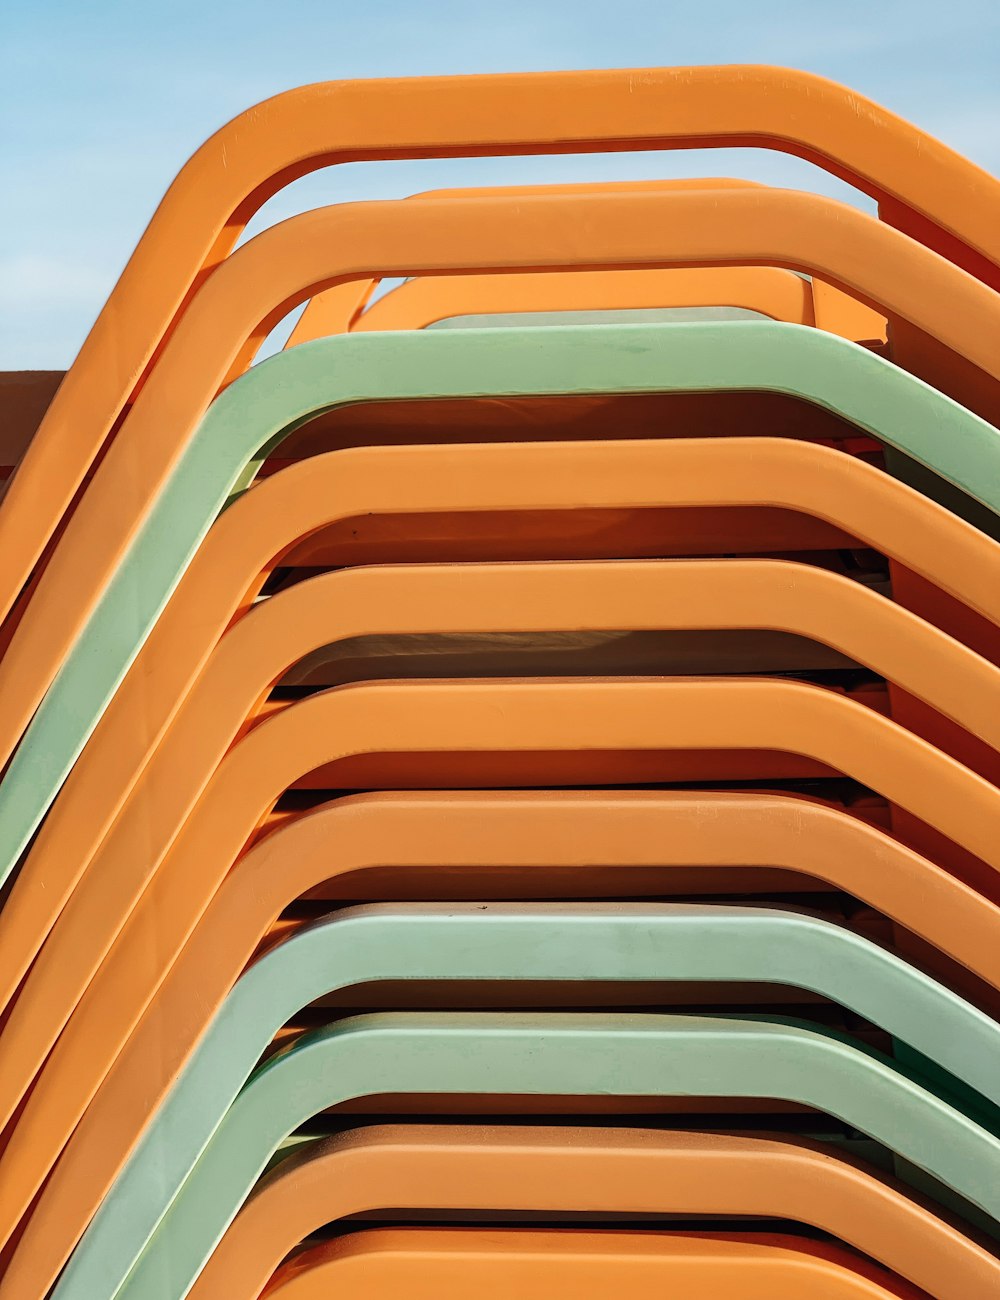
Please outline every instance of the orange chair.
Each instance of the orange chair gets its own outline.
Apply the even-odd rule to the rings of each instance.
[[[994,866],[997,860],[991,829],[1000,813],[998,789],[871,710],[829,691],[798,683],[766,680],[655,679],[646,681],[459,683],[380,683],[336,688],[284,709],[249,734],[222,763],[186,824],[177,823],[171,805],[174,779],[161,772],[144,824],[145,866],[156,874],[62,1033],[10,1137],[2,1163],[11,1201],[4,1204],[6,1237],[25,1208],[22,1197],[33,1194],[160,984],[227,871],[276,800],[296,775],[355,754],[430,750],[464,756],[467,750],[526,752],[530,755],[565,749],[579,756],[573,763],[573,784],[634,780],[621,765],[620,751],[772,750],[798,753],[849,774],[896,802],[918,809],[921,818]],[[9,1117],[41,1062],[36,1052],[60,1020],[37,994],[15,1007],[3,1036],[10,1068],[4,1081],[5,1109]],[[488,771],[487,784],[512,784],[502,759]],[[98,928],[104,913],[125,917],[104,895],[91,917]],[[135,897],[135,858],[128,857],[127,889]],[[567,779],[546,759],[544,780]],[[166,852],[150,848],[160,839]]]
[[[368,300],[378,281],[356,282],[329,290],[310,300],[290,335],[286,348],[336,333],[421,328],[462,316],[667,309],[680,310],[722,306],[757,312],[773,319],[814,326],[859,342],[884,344],[885,319],[848,295],[822,283],[774,268],[750,266],[606,272],[555,273],[445,276],[428,276],[407,280],[368,306],[358,306],[360,299]]]
[[[406,508],[438,512],[480,506],[483,511],[539,506],[558,507],[544,518],[570,538],[569,551],[615,555],[614,514],[596,515],[597,546],[574,539],[572,503],[583,495],[594,507],[639,512],[655,506],[772,504],[832,521],[946,587],[995,622],[1000,622],[1000,598],[983,555],[1000,564],[1000,549],[967,525],[866,465],[833,452],[788,441],[715,440],[708,442],[582,444],[468,448],[458,460],[450,449],[388,448],[332,453],[268,479],[223,515],[201,549],[56,802],[0,915],[0,993],[5,1004],[14,994],[38,948],[90,862],[230,620],[251,605],[271,569],[281,561],[294,536],[313,532],[338,515],[349,521],[364,501],[371,512],[386,513]],[[508,548],[501,536],[484,558],[500,558]],[[403,516],[411,529],[421,518],[416,513]],[[396,558],[392,548],[376,558]]]
[[[150,811],[158,790],[169,790],[174,825],[180,828],[232,743],[249,728],[269,690],[299,658],[334,641],[380,632],[489,632],[640,628],[773,628],[817,638],[933,703],[998,750],[1000,735],[989,701],[1000,698],[1000,671],[960,645],[858,585],[815,568],[772,561],[672,561],[635,564],[378,568],[335,573],[293,587],[251,613],[226,637],[152,758],[130,802],[104,841],[88,885],[80,885],[48,936],[0,1040],[7,1045],[35,1038],[37,1069],[161,858],[149,844],[149,826],[164,823],[163,814]]]
[[[993,392],[997,366],[989,343],[1000,328],[1000,300],[983,285],[938,256],[855,210],[813,196],[763,189],[709,191],[652,192],[503,199],[426,200],[419,203],[343,205],[292,219],[254,239],[219,268],[194,299],[98,469],[23,611],[24,615],[0,664],[0,711],[7,728],[0,740],[0,756],[10,753],[143,518],[219,387],[242,371],[273,323],[317,288],[372,271],[392,257],[388,269],[409,274],[448,269],[545,269],[608,266],[760,262],[807,270],[906,321],[970,367],[972,389]],[[588,251],[570,254],[562,234],[569,220],[588,230]],[[46,438],[44,425],[31,446]],[[509,220],[515,202],[519,220]]]
[[[191,1300],[209,1300],[224,1293],[236,1300],[251,1300],[266,1290],[268,1279],[307,1237],[347,1217],[392,1209],[461,1214],[494,1211],[556,1216],[578,1211],[607,1215],[766,1216],[807,1224],[840,1239],[938,1300],[991,1300],[1000,1282],[1000,1260],[933,1209],[864,1166],[800,1139],[675,1132],[532,1127],[473,1128],[408,1125],[361,1129],[308,1145],[267,1174],[226,1233],[190,1291]]]
[[[527,1300],[543,1300],[560,1291],[589,1300],[599,1300],[618,1288],[639,1300],[655,1300],[675,1291],[698,1300],[724,1295],[735,1300],[773,1300],[809,1296],[811,1300],[888,1300],[920,1300],[919,1291],[843,1248],[780,1235],[724,1233],[677,1233],[456,1229],[371,1229],[312,1247],[279,1269],[262,1295],[290,1300],[324,1300],[334,1294],[394,1297],[404,1293],[419,1300],[476,1292],[488,1300],[501,1300],[515,1293]]]
[[[283,184],[311,170],[340,161],[430,154],[529,153],[745,144],[783,149],[824,166],[878,198],[883,217],[998,287],[1000,191],[997,181],[938,142],[855,93],[808,74],[779,69],[734,67],[664,69],[323,84],[291,91],[246,112],[206,142],[175,179],[68,375],[0,513],[0,553],[6,557],[0,608],[8,610],[80,482],[200,282],[229,254],[250,216]],[[40,518],[36,501],[53,501],[53,508]]]
[[[807,280],[788,271],[762,266],[735,267],[582,273],[578,276],[550,274],[487,276],[428,276],[407,281],[371,306],[367,305],[379,281],[354,281],[328,290],[309,301],[289,337],[286,348],[339,332],[421,328],[451,317],[489,313],[552,312],[724,306],[753,310],[777,320],[812,325],[854,340],[885,343],[886,320],[853,298],[815,278]],[[450,197],[527,196],[551,193],[607,193],[652,190],[759,188],[752,183],[734,179],[710,178],[695,180],[439,190],[412,196],[415,200]]]
[[[128,804],[98,850],[98,864],[72,896],[48,936],[0,1042],[11,1042],[24,1018],[41,1004],[47,1013],[35,1019],[36,1032],[54,1036],[106,952],[159,859],[150,847],[145,850],[146,874],[134,868],[151,826],[163,818],[149,811],[154,790],[170,789],[175,824],[180,827],[233,742],[250,728],[270,690],[299,659],[331,643],[376,633],[564,631],[633,629],[770,628],[818,639],[920,696],[1000,751],[1000,733],[989,701],[1000,698],[1000,670],[881,597],[821,569],[775,561],[674,561],[636,563],[436,567],[406,566],[341,571],[297,585],[253,611],[226,636],[150,760]],[[54,995],[58,986],[73,992]]]
[[[875,448],[826,417],[803,417],[804,441],[782,448],[766,439],[603,444],[491,448],[488,412],[473,447],[336,451],[280,471],[221,518],[151,636],[35,845],[0,922],[0,994],[4,994],[0,1237],[16,1248],[0,1296],[30,1300],[45,1292],[253,950],[297,929],[278,913],[306,891],[336,897],[350,879],[373,891],[530,888],[573,894],[588,878],[612,895],[625,882],[694,887],[702,872],[759,882],[761,865],[853,883],[956,973],[996,990],[996,825],[1000,824],[997,634],[996,544],[850,455]],[[0,634],[0,763],[8,756],[110,581],[128,568],[135,537],[171,482],[210,402],[250,361],[257,341],[286,309],[319,292],[296,333],[422,326],[474,304],[648,301],[651,294],[704,297],[724,275],[781,313],[870,342],[888,325],[893,360],[988,419],[1000,415],[1000,367],[989,348],[1000,329],[1000,245],[982,215],[1000,211],[1000,188],[902,124],[880,121],[903,155],[881,164],[879,142],[824,83],[753,72],[743,85],[693,76],[677,119],[664,128],[665,75],[623,89],[621,74],[466,83],[471,110],[458,128],[441,106],[456,103],[451,82],[428,87],[404,141],[374,112],[352,154],[317,115],[329,88],[278,99],[288,129],[280,143],[267,119],[237,147],[228,127],[185,170],[164,211],[202,213],[163,254],[143,296],[137,274],[171,225],[158,214],[0,507],[0,602],[11,614]],[[914,1296],[924,1281],[995,1283],[996,1259],[924,1208],[866,1181],[872,1221],[843,1234],[883,1262],[910,1258],[902,1279],[844,1248],[726,1234],[407,1230],[321,1243],[276,1268],[267,1294],[321,1295],[337,1284],[435,1289],[606,1289],[627,1270],[639,1289]],[[230,255],[234,235],[268,190],[317,164],[352,157],[498,151],[482,130],[499,87],[518,103],[502,127],[513,150],[699,143],[747,143],[780,128],[763,91],[803,109],[792,147],[879,192],[883,223],[825,200],[728,182],[438,195],[410,203],[344,205],[295,218]],[[356,636],[612,631],[619,628],[769,630],[817,639],[892,683],[828,691],[803,681],[688,679],[383,682],[339,686],[289,707],[273,690],[295,664],[314,685],[331,679],[326,647]],[[766,537],[884,539],[898,595],[894,603],[817,565],[758,559],[580,562],[610,545],[594,515],[626,514],[618,535],[649,546],[649,510],[687,509],[723,551],[728,522],[711,511],[749,509],[740,543],[751,551]],[[610,785],[642,781],[754,780],[753,794],[366,794],[311,814],[274,806],[286,791],[429,785]],[[277,564],[335,553],[358,510],[367,511],[363,546],[386,548],[396,567],[328,573],[252,604]],[[896,838],[835,808],[760,788],[762,782],[842,774],[885,797]],[[537,533],[516,543],[520,562],[563,546],[571,563],[419,567],[406,540],[496,560],[508,511],[533,512]],[[557,144],[529,143],[539,121],[559,122],[586,82],[595,100]],[[447,829],[384,860],[372,856],[380,832],[392,843],[408,821]],[[651,820],[697,832],[699,849],[635,843]],[[282,446],[289,459],[316,452],[337,413]],[[381,274],[415,277],[369,311],[361,310]],[[679,470],[665,497],[637,479],[665,467]],[[207,1222],[214,1184],[207,1164],[200,1209],[173,1222]],[[99,374],[123,322],[144,328]],[[233,144],[232,175],[212,177],[218,141]],[[915,162],[957,187],[935,198]],[[329,833],[342,822],[354,831],[332,861]],[[918,1230],[943,1258],[901,1245]],[[997,431],[951,404],[976,437]],[[838,343],[861,366],[893,368]],[[496,840],[483,852],[471,842],[493,824]],[[718,113],[697,96],[727,88]],[[211,1244],[193,1239],[192,1275]],[[746,1152],[726,1138],[731,1172]],[[993,1207],[987,1177],[971,1195]],[[231,1294],[223,1249],[218,1286]],[[515,475],[542,471],[528,492]]]
[[[312,889],[329,898],[460,898],[670,895],[715,887],[739,893],[751,878],[755,888],[797,889],[796,872],[807,872],[868,902],[1000,985],[1000,910],[875,828],[820,803],[774,794],[552,792],[452,793],[350,796],[281,825],[241,858],[227,876],[71,1136],[28,1221],[20,1260],[44,1261],[54,1269],[66,1257],[218,1006],[285,907]]]

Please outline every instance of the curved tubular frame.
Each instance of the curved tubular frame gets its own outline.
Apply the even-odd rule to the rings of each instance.
[[[402,890],[428,888],[437,896],[497,895],[498,879],[516,897],[580,893],[618,895],[653,889],[669,893],[679,867],[712,872],[765,866],[805,871],[853,894],[946,951],[996,985],[1000,984],[1000,909],[874,827],[821,804],[782,795],[698,793],[464,793],[349,796],[277,828],[237,862],[226,878],[70,1138],[32,1213],[5,1282],[12,1294],[37,1295],[47,1291],[144,1127],[205,1030],[207,1009],[223,1001],[252,953],[286,906],[319,884],[342,882],[346,897],[371,890],[372,870],[389,863],[404,873]]]
[[[778,268],[756,267],[671,268],[645,271],[608,271],[490,275],[424,276],[406,281],[369,306],[364,306],[380,281],[357,282],[336,287],[311,299],[285,344],[286,349],[335,334],[423,328],[456,317],[491,314],[672,308],[724,305],[757,311],[779,322],[816,325],[810,281]],[[846,338],[859,339],[870,336],[831,329]],[[875,314],[858,303],[858,310],[875,319]]]
[[[342,335],[290,350],[256,368],[215,402],[141,527],[122,497],[147,476],[129,457],[130,438],[116,439],[93,483],[124,456],[129,468],[120,491],[94,524],[93,538],[109,539],[120,523],[129,542],[105,591],[64,663],[74,624],[69,610],[93,577],[91,548],[70,542],[71,527],[87,528],[85,518],[104,493],[88,491],[58,552],[67,566],[55,561],[43,577],[57,584],[44,596],[40,585],[25,622],[0,665],[0,716],[10,723],[6,741],[13,746],[22,723],[28,728],[0,786],[0,869],[9,874],[231,489],[258,449],[319,409],[348,402],[405,397],[740,389],[786,392],[830,409],[919,460],[947,460],[952,477],[1000,504],[1000,432],[919,381],[848,342],[808,328],[773,323],[734,322],[723,325],[618,326],[530,330],[404,332],[366,336]],[[32,717],[49,666],[62,662],[58,677]],[[144,460],[168,452],[155,438],[134,449]],[[71,581],[57,608],[58,572]],[[436,205],[430,201],[399,206],[422,214]],[[133,414],[157,386],[148,384]],[[177,408],[168,401],[157,418]],[[416,487],[409,508],[419,508]],[[157,379],[172,370],[160,365]]]
[[[349,333],[424,328],[440,321],[465,315],[699,307],[721,305],[756,311],[777,321],[814,326],[853,341],[878,340],[880,316],[869,308],[832,288],[771,267],[677,268],[644,272],[582,272],[577,276],[557,273],[493,276],[427,276],[409,280],[384,295],[351,321]],[[340,305],[321,295],[309,303],[286,347],[344,331],[332,328],[341,314]]]
[[[860,1014],[997,1101],[1000,1097],[1000,1026],[954,994],[882,949],[838,926],[803,915],[760,908],[687,905],[610,904],[493,905],[452,903],[359,908],[297,931],[256,962],[220,1006],[190,1060],[159,1109],[146,1122],[134,1154],[94,1216],[116,1238],[124,1205],[133,1217],[152,1189],[165,1203],[172,1200],[276,1033],[304,1007],[338,989],[377,980],[757,981],[807,988]],[[85,1255],[106,1269],[117,1248],[95,1225],[67,1275],[67,1286],[89,1295],[99,1279],[86,1273]],[[131,1241],[147,1240],[156,1226],[151,1217]],[[115,1270],[132,1266],[122,1258]]]
[[[722,1294],[735,1300],[797,1300],[805,1294],[817,1300],[920,1300],[916,1290],[838,1245],[821,1244],[779,1234],[641,1232],[622,1230],[428,1229],[372,1229],[313,1246],[281,1268],[265,1293],[286,1300],[325,1300],[332,1294],[377,1299],[405,1294],[419,1300],[478,1293],[487,1297],[517,1295],[525,1300],[546,1300],[553,1294],[571,1294],[583,1300],[598,1300],[620,1289],[636,1300],[660,1300],[664,1294],[681,1294],[694,1300],[714,1300]]]
[[[808,270],[917,327],[996,380],[1000,373],[991,341],[1000,333],[1000,298],[978,281],[907,238],[854,209],[808,195],[762,188],[472,199],[347,205],[313,211],[266,231],[225,261],[194,299],[94,475],[38,581],[0,665],[0,714],[9,730],[0,738],[0,761],[9,756],[97,603],[121,570],[134,535],[171,490],[187,484],[186,464],[198,424],[221,386],[242,372],[271,326],[315,289],[379,269],[413,275],[441,269],[500,271],[756,262]],[[913,457],[991,508],[1000,507],[1000,470],[977,462],[980,448],[995,448],[996,429],[935,391],[941,419],[966,424],[965,433],[920,440]],[[570,252],[563,234],[569,222],[587,231],[589,264]],[[202,526],[206,529],[256,448],[241,458]],[[393,397],[376,382],[355,388],[354,399]],[[579,381],[585,367],[579,364],[567,392],[596,391]],[[29,524],[4,553],[12,566]],[[33,500],[34,519],[43,518],[38,495]],[[505,356],[507,383],[516,358]],[[391,255],[400,260],[388,268],[378,265]],[[443,382],[438,395],[454,392]]]
[[[379,282],[372,279],[358,295],[358,284],[334,288],[310,300],[285,345],[286,349],[339,333],[421,329],[451,318],[476,315],[585,310],[622,310],[723,305],[758,311],[774,320],[807,325],[815,325],[810,282],[785,270],[757,266],[742,268],[673,268],[645,271],[629,271],[490,275],[426,276],[407,281],[360,311],[356,297],[368,297]]]
[[[853,776],[995,866],[997,859],[993,830],[1000,815],[1000,790],[884,717],[837,694],[800,683],[771,680],[636,680],[379,683],[338,687],[285,709],[259,725],[227,754],[188,820],[180,825],[169,815],[147,821],[147,863],[153,877],[104,961],[60,1035],[21,1114],[0,1164],[9,1187],[28,1187],[19,1171],[22,1160],[38,1164],[43,1177],[160,985],[225,874],[280,795],[297,776],[351,753],[473,751],[764,749],[800,753]],[[10,1117],[41,1063],[21,1050],[42,1010],[34,1006],[32,1016],[12,1015],[5,1029],[4,1121]]]
[[[329,644],[365,635],[539,631],[761,628],[788,632],[821,641],[921,698],[1000,750],[1000,669],[891,602],[840,576],[809,566],[782,561],[724,560],[445,566],[390,566],[339,571],[303,582],[254,609],[224,637],[144,771],[89,871],[60,914],[24,982],[0,1041],[8,1057],[10,1081],[34,1076],[169,847],[170,835],[157,847],[150,843],[150,826],[183,826],[232,744],[249,729],[272,688],[299,659]]]
[[[251,606],[268,573],[299,536],[363,510],[445,510],[477,504],[486,509],[545,505],[569,511],[581,499],[607,508],[712,503],[774,503],[829,519],[947,588],[995,621],[1000,621],[1000,595],[991,570],[1000,568],[1000,547],[931,502],[855,459],[823,448],[785,440],[739,439],[683,442],[355,449],[326,454],[265,480],[222,515],[211,530],[60,793],[0,914],[0,993],[6,1005],[166,732],[230,621]]]
[[[156,1187],[116,1204],[116,1244],[146,1245],[118,1295],[152,1300],[184,1293],[236,1214],[280,1141],[318,1111],[347,1100],[386,1092],[522,1094],[550,1096],[733,1096],[789,1099],[836,1116],[893,1149],[990,1214],[1000,1212],[1000,1140],[893,1067],[883,1055],[794,1022],[667,1015],[435,1014],[409,1013],[354,1017],[299,1039],[258,1068],[224,1116],[175,1199],[170,1204]],[[95,1285],[74,1291],[100,1300],[115,1293],[120,1269],[103,1250]],[[86,1258],[87,1238],[67,1270],[65,1296],[78,1281],[74,1260]],[[156,1233],[146,1243],[144,1222],[153,1206]],[[107,1199],[92,1226],[93,1234],[113,1200]]]
[[[1000,289],[1000,183],[947,147],[852,91],[806,73],[760,67],[656,69],[321,84],[287,92],[247,111],[211,137],[186,164],[170,187],[101,313],[29,449],[0,511],[0,554],[5,557],[0,607],[6,613],[92,462],[162,346],[182,318],[197,287],[221,268],[253,213],[282,186],[320,167],[360,159],[581,152],[742,145],[777,148],[810,160],[877,198],[889,219]],[[40,516],[37,500],[52,500],[52,509]]]
[[[585,1129],[400,1125],[365,1128],[312,1144],[299,1156],[290,1156],[261,1180],[206,1264],[190,1292],[191,1300],[213,1300],[222,1293],[234,1300],[256,1300],[286,1255],[308,1236],[343,1218],[390,1208],[438,1211],[524,1211],[545,1214],[587,1211],[602,1214],[771,1217],[805,1223],[843,1241],[940,1300],[992,1300],[1000,1283],[1000,1261],[938,1215],[879,1174],[822,1147],[802,1140],[678,1132]]]
[[[448,318],[471,314],[589,310],[612,310],[723,305],[758,311],[774,319],[815,326],[856,341],[886,339],[886,320],[850,296],[818,280],[809,280],[774,267],[753,266],[582,273],[578,276],[551,274],[488,276],[431,276],[408,281],[366,308],[379,280],[357,281],[325,291],[309,301],[284,346],[289,347],[338,333],[423,327]],[[412,199],[618,192],[649,190],[761,188],[750,181],[715,177],[696,180],[444,189],[413,194]]]

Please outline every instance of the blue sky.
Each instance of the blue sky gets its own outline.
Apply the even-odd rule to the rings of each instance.
[[[300,83],[339,78],[575,68],[754,62],[792,65],[842,81],[922,126],[991,171],[1000,173],[1000,0],[606,0],[352,0],[199,0],[0,0],[0,149],[4,178],[0,215],[0,368],[65,368],[71,361],[167,185],[200,141],[252,103]],[[859,197],[805,163],[761,151],[703,151],[677,154],[396,162],[342,166],[300,181],[267,204],[250,232],[305,208],[345,199],[396,197],[438,185],[728,174],[830,193],[856,201]]]

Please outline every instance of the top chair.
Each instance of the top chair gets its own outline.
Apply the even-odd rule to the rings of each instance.
[[[738,66],[328,83],[287,92],[238,116],[198,150],[171,186],[54,400],[0,512],[0,553],[5,557],[0,610],[8,610],[87,470],[198,287],[231,252],[248,220],[280,187],[317,168],[366,159],[553,153],[746,145],[784,150],[818,164],[877,199],[883,218],[996,288],[1000,284],[1000,183],[931,137],[855,93],[815,76],[786,69]],[[40,518],[35,503],[40,491],[54,507]]]

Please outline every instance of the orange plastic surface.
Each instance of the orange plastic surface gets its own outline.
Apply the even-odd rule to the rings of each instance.
[[[447,319],[469,315],[534,312],[603,311],[730,306],[759,313],[776,320],[812,325],[857,341],[878,341],[885,336],[885,318],[840,291],[776,268],[746,267],[604,272],[582,272],[577,276],[555,273],[453,276],[427,276],[407,281],[360,312],[350,312],[352,294],[334,289],[311,300],[288,340],[287,347],[335,333],[422,328]]]
[[[1000,297],[940,256],[855,209],[810,195],[762,188],[455,200],[341,205],[293,218],[253,239],[218,268],[192,302],[88,486],[32,593],[0,665],[0,761],[6,760],[145,514],[218,389],[244,369],[260,342],[284,314],[320,288],[376,271],[409,276],[441,270],[609,269],[636,266],[761,263],[812,272],[870,305],[904,321],[969,363],[984,384],[995,387],[1000,368],[992,342],[1000,333]],[[18,588],[26,581],[40,527],[51,533],[66,507],[55,471],[31,493],[30,519],[17,516],[19,469],[0,509],[0,552]],[[34,438],[21,468],[50,437],[47,421]],[[59,446],[59,471],[71,465],[68,449]],[[567,227],[580,232],[579,239],[566,240]]]
[[[676,1132],[549,1128],[448,1128],[414,1125],[362,1129],[317,1144],[289,1158],[263,1180],[227,1232],[192,1289],[191,1300],[211,1300],[224,1294],[234,1300],[257,1298],[285,1256],[311,1234],[350,1215],[382,1210],[591,1212],[705,1217],[737,1214],[774,1217],[808,1224],[844,1241],[939,1300],[992,1300],[1000,1286],[1000,1261],[906,1191],[863,1166],[802,1140]]]
[[[917,808],[921,819],[994,867],[1000,863],[993,831],[1000,816],[1000,791],[889,720],[839,694],[795,681],[696,679],[382,683],[338,687],[276,712],[235,746],[213,776],[190,818],[180,825],[171,798],[173,783],[161,772],[144,821],[143,858],[129,857],[125,876],[107,884],[134,897],[147,872],[157,872],[60,1036],[18,1121],[2,1159],[4,1207],[19,1216],[58,1153],[227,872],[282,792],[298,775],[352,754],[489,751],[594,753],[604,767],[618,750],[775,750],[801,754],[845,773],[905,807]],[[4,1110],[9,1118],[37,1068],[38,1027],[57,1025],[58,1015],[36,990],[29,1003],[19,999],[4,1031]],[[103,898],[107,914],[123,917],[126,910]],[[100,906],[91,913],[95,931],[102,921]]]
[[[1000,547],[961,521],[885,475],[841,453],[790,441],[722,439],[692,442],[392,448],[329,453],[267,479],[225,513],[211,531],[55,803],[0,915],[0,992],[5,1003],[13,996],[39,946],[72,892],[230,621],[251,606],[267,575],[299,538],[339,515],[345,519],[362,509],[426,511],[549,505],[556,526],[572,529],[578,500],[611,510],[661,506],[770,504],[808,512],[834,522],[945,586],[992,620],[1000,623],[1000,589],[991,574],[1000,570]]]
[[[1000,186],[995,179],[931,137],[844,87],[805,73],[766,67],[708,67],[329,83],[290,91],[245,112],[204,143],[173,182],[61,387],[0,515],[0,555],[6,556],[0,607],[6,612],[85,473],[199,284],[227,257],[253,213],[283,185],[319,167],[369,158],[730,146],[773,147],[805,157],[878,198],[883,217],[1000,288]],[[32,528],[40,499],[52,504]]]
[[[446,793],[352,795],[282,824],[242,857],[225,879],[74,1132],[30,1216],[17,1267],[59,1269],[217,1007],[281,912],[301,895],[323,883],[323,894],[333,899],[670,896],[679,881],[690,890],[692,874],[726,879],[734,893],[762,867],[807,872],[877,908],[1000,987],[1000,909],[879,830],[828,806],[799,798],[767,793],[597,792]],[[32,1273],[38,1294],[49,1283]]]
[[[284,346],[288,347],[340,332],[422,328],[445,319],[472,314],[724,306],[753,310],[774,319],[815,326],[856,341],[885,340],[886,322],[881,316],[832,286],[771,267],[756,266],[629,272],[584,272],[577,276],[550,274],[487,276],[428,276],[406,282],[373,304],[366,306],[379,281],[356,281],[330,289],[309,301]],[[447,197],[526,196],[550,193],[600,193],[651,190],[760,188],[749,181],[715,177],[697,180],[675,179],[659,182],[616,182],[588,185],[496,187],[437,190],[411,196],[416,200]]]
[[[181,827],[231,745],[250,728],[269,691],[296,661],[325,645],[359,636],[387,633],[551,631],[639,629],[772,628],[818,639],[931,703],[1000,750],[1000,670],[941,633],[862,586],[816,568],[777,561],[729,560],[523,566],[403,566],[341,571],[301,583],[252,611],[224,639],[149,763],[128,803],[98,851],[94,867],[57,920],[27,978],[0,1039],[10,1061],[33,1059],[32,1074],[80,997],[177,831],[166,833],[160,850],[151,841],[151,826]],[[28,1039],[34,1041],[34,1058],[21,1057]]]
[[[759,628],[780,630],[820,641],[927,701],[996,749],[1000,749],[1000,669],[888,601],[851,581],[817,568],[788,562],[723,560],[475,566],[400,566],[338,571],[299,584],[252,611],[224,638],[149,763],[117,821],[98,850],[94,866],[53,925],[0,1039],[7,1051],[23,1040],[30,1017],[38,1059],[74,1006],[172,840],[168,834],[159,850],[150,841],[151,826],[182,826],[231,745],[252,726],[271,689],[298,660],[332,643],[380,633],[396,634]]]
[[[781,1300],[887,1299],[922,1300],[919,1291],[843,1248],[774,1234],[558,1231],[405,1228],[375,1229],[332,1240],[307,1250],[280,1268],[262,1295],[287,1300],[328,1300],[333,1295],[398,1298],[402,1294],[421,1300],[468,1296],[472,1291],[486,1300],[507,1300],[514,1294],[525,1300],[548,1300],[554,1294],[572,1295],[583,1300],[603,1300],[618,1289],[636,1300],[662,1300],[663,1294],[681,1294],[694,1300]]]

